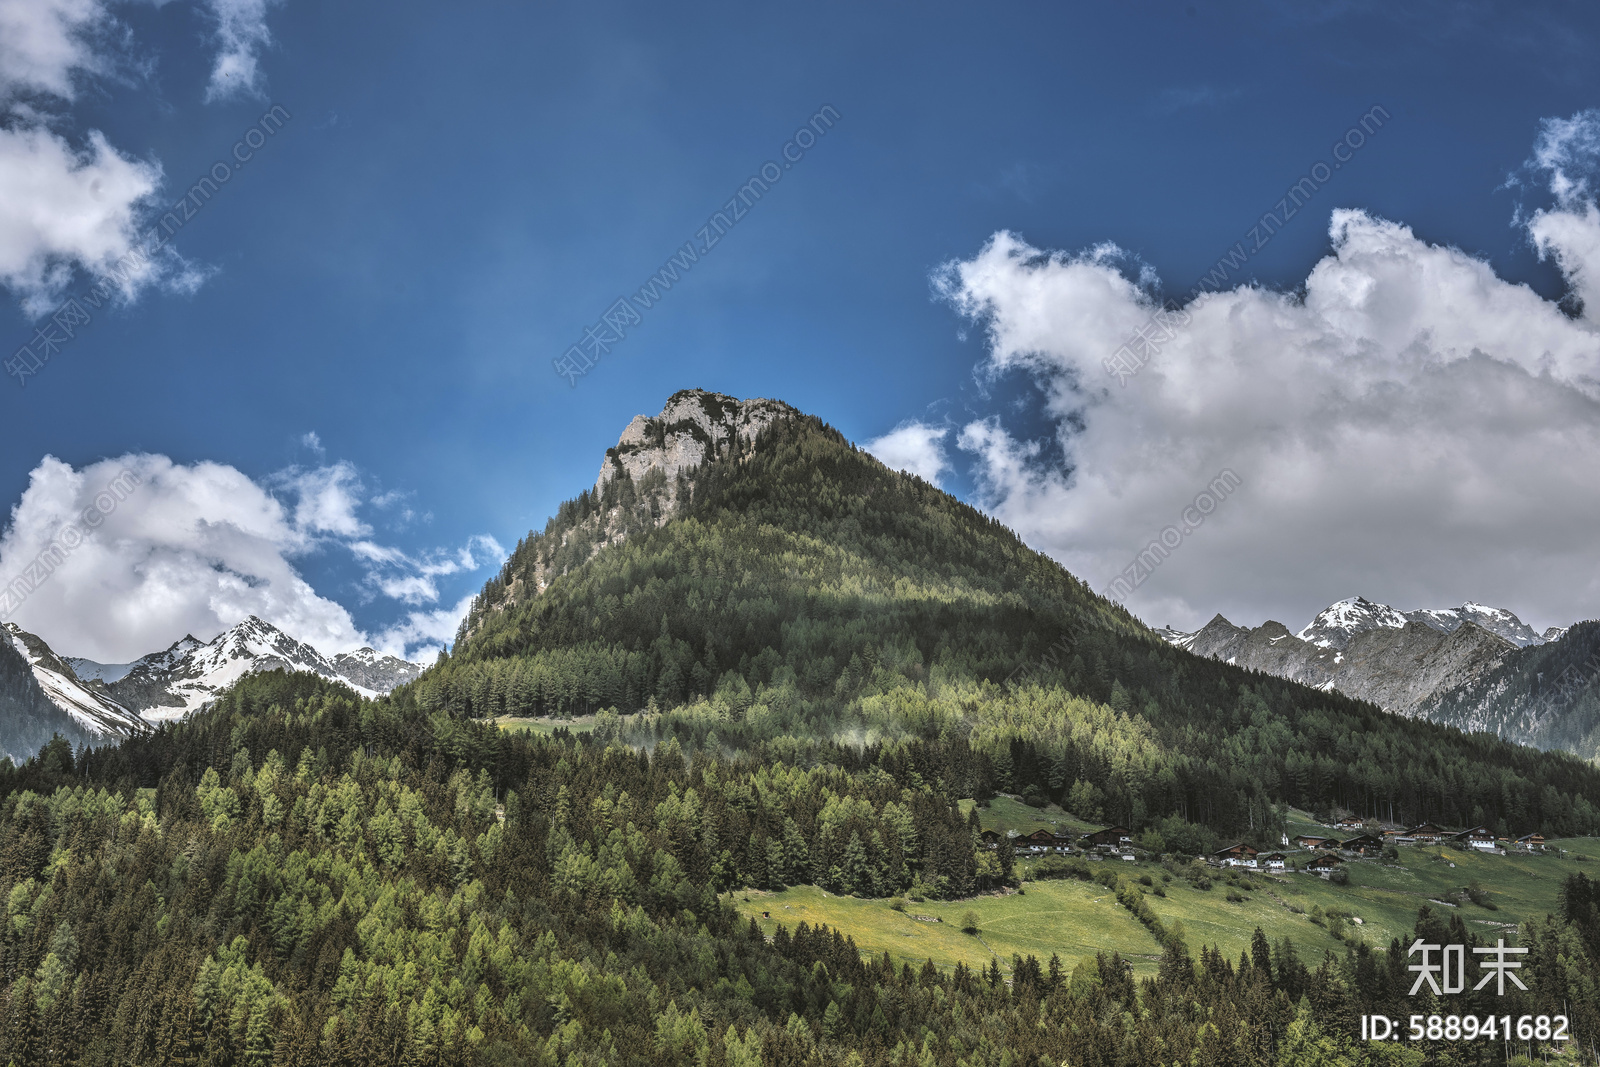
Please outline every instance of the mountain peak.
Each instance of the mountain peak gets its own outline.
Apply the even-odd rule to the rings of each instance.
[[[606,483],[625,471],[637,484],[653,471],[661,471],[669,501],[675,502],[677,476],[732,447],[740,439],[751,440],[778,418],[798,414],[795,409],[780,401],[762,398],[742,400],[719,393],[690,388],[671,395],[658,416],[636,415],[622,432],[617,445],[607,451],[595,484],[596,493],[603,491]]]
[[[1407,622],[1406,616],[1390,606],[1375,602],[1359,595],[1336,602],[1319,612],[1309,625],[1296,635],[1301,639],[1322,647],[1344,649],[1355,634],[1381,627],[1401,629]]]
[[[56,654],[42,638],[23,630],[14,623],[7,623],[4,631],[13,647],[28,663],[38,687],[50,701],[73,718],[78,725],[92,736],[106,738],[134,736],[147,730],[146,725],[136,712],[107,695],[106,687],[97,681],[85,681],[79,677],[73,665]]]

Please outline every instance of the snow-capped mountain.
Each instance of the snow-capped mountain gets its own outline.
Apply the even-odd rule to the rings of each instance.
[[[1407,623],[1415,622],[1445,634],[1453,633],[1468,621],[1505,639],[1517,647],[1543,643],[1552,638],[1539,635],[1510,611],[1469,602],[1455,609],[1422,609],[1402,612],[1359,596],[1337,602],[1320,612],[1311,623],[1297,634],[1300,639],[1324,647],[1345,648],[1356,634],[1379,628],[1403,629]]]
[[[136,712],[111,697],[102,682],[81,679],[69,662],[56,655],[42,639],[21,629],[13,622],[4,626],[4,637],[28,663],[36,683],[50,701],[70,716],[92,738],[113,739],[131,736],[148,731],[148,726]]]
[[[108,692],[123,704],[138,711],[146,720],[178,719],[202,707],[223,690],[247,674],[265,670],[305,671],[348,684],[364,695],[377,696],[417,677],[421,667],[369,648],[331,658],[253,615],[206,644],[189,635],[165,650],[133,662],[121,676],[106,686]]]
[[[1192,652],[1369,701],[1394,712],[1412,713],[1428,699],[1471,682],[1500,665],[1506,654],[1516,649],[1544,643],[1549,639],[1536,633],[1511,612],[1470,602],[1458,608],[1403,611],[1358,596],[1337,602],[1317,614],[1311,623],[1295,634],[1274,620],[1253,629],[1238,627],[1219,615],[1198,631],[1188,633],[1167,629],[1156,631],[1168,642]]]
[[[332,666],[339,676],[354,686],[379,693],[386,693],[398,686],[415,679],[423,670],[417,664],[365,647],[353,652],[340,653],[331,659]]]
[[[95,743],[101,738],[83,728],[78,720],[51,701],[40,686],[27,657],[11,640],[8,632],[0,631],[0,755],[20,764],[58,734],[73,745]]]

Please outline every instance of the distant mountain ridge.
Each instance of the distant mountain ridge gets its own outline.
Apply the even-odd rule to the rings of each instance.
[[[6,624],[4,631],[11,645],[28,662],[35,681],[46,698],[67,714],[92,738],[100,740],[133,736],[147,731],[149,727],[137,713],[110,695],[99,681],[85,682],[76,673],[70,663],[57,655],[44,640],[14,624]]]
[[[1529,646],[1508,655],[1496,666],[1458,687],[1429,696],[1417,709],[1418,716],[1470,731],[1483,731],[1538,748],[1567,750],[1592,761],[1600,757],[1600,622],[1587,621],[1563,630],[1558,640]]]
[[[1274,620],[1254,628],[1237,627],[1219,614],[1198,631],[1187,633],[1166,629],[1156,631],[1167,641],[1191,652],[1372,702],[1390,711],[1413,715],[1428,700],[1469,683],[1500,666],[1507,655],[1519,649],[1543,645],[1547,640],[1509,611],[1471,602],[1457,608],[1404,611],[1357,596],[1331,604],[1296,634]]]
[[[182,717],[202,707],[243,676],[265,670],[305,671],[348,685],[364,696],[378,696],[418,677],[422,667],[368,648],[329,657],[253,615],[206,643],[188,635],[161,651],[124,664],[108,664],[79,657],[61,657],[40,637],[7,623],[0,632],[0,752],[16,761],[32,755],[57,732],[74,743],[101,744],[149,732],[152,723]]]
[[[1402,612],[1359,596],[1338,602],[1321,611],[1307,627],[1297,634],[1300,639],[1325,647],[1345,648],[1356,634],[1379,628],[1403,629],[1408,623],[1418,623],[1443,633],[1452,633],[1469,622],[1504,639],[1519,648],[1546,641],[1511,612],[1471,602],[1454,609],[1424,609]]]
[[[264,670],[305,671],[350,685],[365,696],[376,696],[413,679],[422,672],[420,666],[368,648],[331,658],[253,615],[205,644],[188,635],[165,650],[128,664],[126,671],[105,687],[114,699],[153,721],[179,718],[199,709],[242,676]]]

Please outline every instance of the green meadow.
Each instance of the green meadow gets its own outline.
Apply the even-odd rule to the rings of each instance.
[[[587,715],[571,718],[527,717],[502,716],[492,721],[501,729],[511,732],[524,732],[545,735],[553,734],[556,730],[564,728],[575,734],[589,733],[594,730],[595,716]]]
[[[1401,849],[1398,865],[1360,859],[1345,864],[1349,882],[1341,886],[1307,873],[1237,875],[1213,870],[1211,889],[1199,889],[1154,861],[1103,860],[1089,864],[1096,873],[1107,867],[1140,887],[1153,911],[1169,928],[1179,922],[1192,954],[1205,945],[1216,945],[1231,959],[1246,951],[1258,925],[1272,942],[1287,937],[1312,966],[1329,950],[1341,954],[1358,940],[1380,949],[1410,933],[1418,908],[1425,905],[1444,916],[1457,915],[1482,938],[1511,937],[1518,921],[1556,911],[1562,880],[1577,870],[1599,876],[1600,839],[1554,840],[1548,854],[1502,856],[1435,847]],[[735,904],[770,936],[779,925],[826,924],[852,937],[863,952],[919,964],[927,958],[945,970],[960,962],[982,969],[995,957],[1007,972],[1013,955],[1060,956],[1069,971],[1082,957],[1115,950],[1130,959],[1139,974],[1153,974],[1161,951],[1152,935],[1099,883],[1067,879],[1024,882],[1021,891],[947,902],[906,902],[903,913],[886,900],[835,896],[810,885],[776,892],[735,891]],[[979,814],[986,829],[1029,831],[1058,824],[1077,831],[1092,828],[1056,809],[1036,809],[998,797]],[[1488,894],[1485,904],[1472,903],[1464,890],[1473,883]],[[976,935],[962,932],[963,918],[969,910],[979,917]],[[1303,863],[1310,853],[1289,853]],[[1019,871],[1031,861],[1018,859]]]

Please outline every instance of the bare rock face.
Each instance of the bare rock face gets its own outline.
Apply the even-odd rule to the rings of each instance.
[[[1487,731],[1511,741],[1546,749],[1564,749],[1586,760],[1600,760],[1600,623],[1592,620],[1548,631],[1545,643],[1524,647],[1505,657],[1501,665],[1462,686],[1434,694],[1419,709],[1420,716],[1469,731]]]
[[[646,476],[658,470],[664,479],[669,513],[676,500],[678,475],[693,470],[708,459],[750,442],[779,417],[795,414],[794,409],[778,401],[763,399],[742,400],[701,390],[683,390],[671,396],[660,414],[654,417],[638,415],[628,424],[615,447],[608,449],[595,484],[596,494],[602,493],[607,483],[625,471],[636,485],[645,484]]]
[[[785,403],[768,399],[740,399],[696,388],[673,393],[658,416],[637,415],[628,423],[615,446],[607,450],[592,491],[563,506],[560,516],[508,561],[499,588],[486,588],[456,634],[457,643],[471,638],[490,614],[510,610],[526,599],[542,595],[551,582],[602,549],[664,525],[677,512],[695,471],[711,460],[746,457],[760,434],[779,420],[801,414]]]
[[[334,669],[345,680],[357,686],[380,693],[386,693],[417,678],[421,674],[422,666],[388,654],[365,647],[354,652],[341,653],[331,659]]]
[[[1459,609],[1404,612],[1357,597],[1330,606],[1297,635],[1275,620],[1252,629],[1236,626],[1219,614],[1194,633],[1161,632],[1169,642],[1192,652],[1314,687],[1334,690],[1402,714],[1416,714],[1421,705],[1437,694],[1468,684],[1498,667],[1506,655],[1525,643],[1538,643],[1541,639],[1509,612],[1468,604]]]

